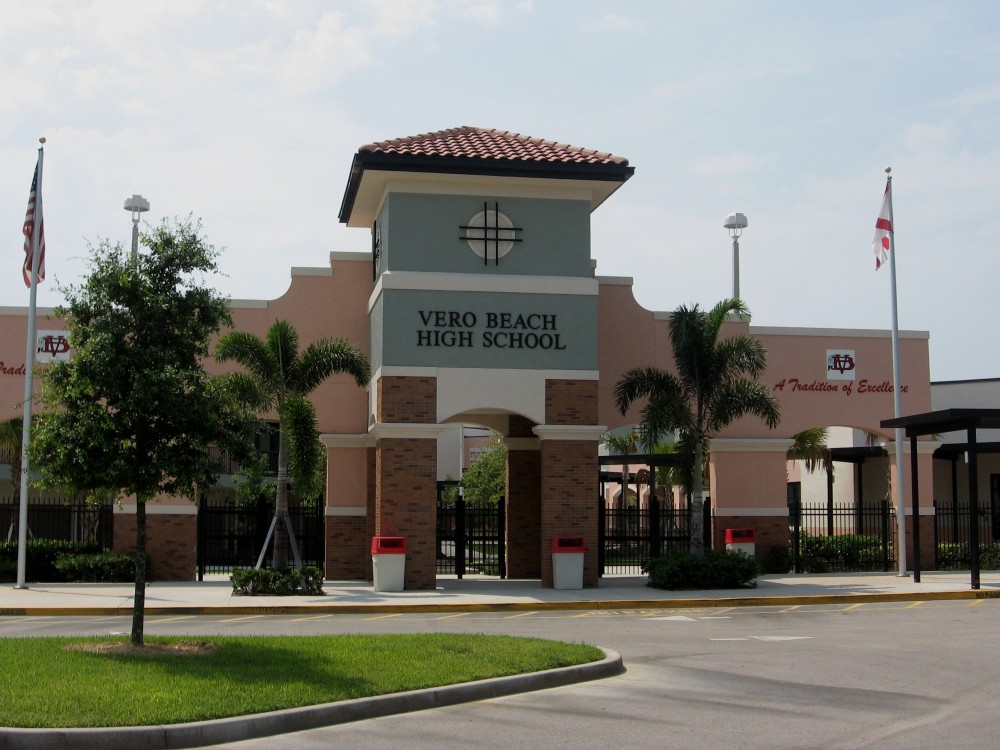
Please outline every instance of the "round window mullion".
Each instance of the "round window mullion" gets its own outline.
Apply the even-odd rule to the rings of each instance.
[[[473,252],[487,262],[492,259],[498,259],[507,255],[514,246],[516,239],[514,225],[506,215],[494,209],[486,209],[473,216],[465,227],[465,234],[463,238],[467,240],[468,245]]]

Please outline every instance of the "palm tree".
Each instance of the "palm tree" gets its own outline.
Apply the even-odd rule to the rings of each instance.
[[[682,443],[693,442],[691,552],[698,556],[704,555],[703,492],[704,453],[707,441],[717,432],[744,415],[751,414],[760,418],[772,429],[777,426],[780,416],[777,400],[758,379],[766,368],[766,351],[759,341],[749,336],[735,336],[719,341],[721,327],[732,314],[746,320],[749,311],[739,299],[725,299],[706,312],[697,307],[680,306],[669,318],[669,331],[677,376],[654,367],[634,368],[625,373],[615,388],[616,404],[623,416],[636,400],[645,399],[639,429],[642,442],[650,446],[679,429]]]
[[[807,472],[811,473],[821,467],[829,474],[833,468],[832,454],[827,444],[828,436],[828,429],[824,427],[816,427],[804,430],[792,436],[793,444],[788,450],[786,456],[788,460],[801,460]]]
[[[335,372],[351,375],[359,387],[366,387],[371,377],[370,365],[364,354],[346,339],[325,339],[309,344],[300,354],[298,334],[289,322],[278,320],[268,330],[265,341],[248,332],[234,332],[224,335],[217,344],[216,357],[220,362],[232,360],[246,368],[246,372],[231,373],[228,377],[233,394],[245,406],[258,412],[275,411],[279,421],[279,448],[274,530],[283,523],[289,534],[275,533],[272,566],[277,569],[288,567],[288,541],[293,537],[288,515],[288,485],[290,476],[299,496],[306,497],[318,493],[322,480],[318,476],[324,456],[317,434],[315,408],[306,396]]]
[[[638,436],[634,429],[625,434],[618,434],[609,431],[602,437],[602,441],[609,449],[624,457],[621,469],[621,484],[620,509],[624,509],[627,505],[630,467],[627,461],[629,454],[636,451],[636,440]]]

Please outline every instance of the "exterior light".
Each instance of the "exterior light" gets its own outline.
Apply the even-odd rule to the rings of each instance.
[[[150,207],[150,203],[140,195],[133,195],[124,201],[124,209],[131,212],[133,225],[132,238],[132,261],[136,264],[138,257],[138,227],[140,218],[140,214],[148,211]]]
[[[739,272],[739,239],[743,231],[748,225],[748,221],[746,215],[740,212],[736,212],[727,216],[723,226],[728,230],[733,241],[733,299],[740,299]]]

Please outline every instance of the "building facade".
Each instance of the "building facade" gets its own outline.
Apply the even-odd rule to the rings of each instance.
[[[261,335],[279,318],[293,322],[303,341],[344,337],[359,345],[371,359],[374,376],[366,392],[347,377],[334,376],[313,393],[328,461],[325,525],[327,579],[371,579],[369,544],[372,534],[407,537],[406,588],[427,589],[435,587],[436,484],[454,451],[455,430],[467,425],[488,428],[501,435],[507,451],[507,575],[552,584],[550,538],[571,535],[585,540],[584,586],[597,585],[598,453],[602,434],[637,423],[639,406],[622,416],[614,406],[614,385],[625,371],[637,365],[673,369],[666,313],[647,310],[636,303],[629,278],[599,276],[591,255],[590,215],[627,182],[634,170],[623,157],[500,131],[466,127],[362,146],[355,156],[338,216],[344,224],[372,234],[370,253],[330,253],[328,266],[292,269],[289,291],[273,301],[233,301],[234,327]],[[788,544],[786,453],[796,432],[819,425],[852,428],[891,440],[878,422],[894,415],[889,331],[754,327],[748,322],[727,322],[723,335],[750,334],[767,348],[768,367],[763,379],[780,402],[782,421],[775,431],[748,417],[735,423],[712,440],[710,480],[716,542],[728,527],[756,528],[760,547]],[[156,578],[192,578],[194,567],[194,531],[197,507],[166,497],[149,506],[151,567]],[[23,377],[25,310],[0,307],[0,420],[17,416]],[[931,410],[927,333],[901,332],[904,413]],[[116,512],[116,546],[126,548],[134,506],[125,501]],[[884,461],[884,493],[894,492],[894,462]],[[930,451],[918,461],[929,487],[932,466]],[[53,319],[38,327],[60,330],[61,322]]]

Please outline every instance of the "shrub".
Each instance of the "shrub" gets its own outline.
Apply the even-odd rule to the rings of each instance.
[[[774,545],[770,547],[760,564],[761,572],[767,574],[786,574],[790,572],[793,566],[793,562],[791,552],[788,547]]]
[[[62,580],[70,582],[129,582],[135,580],[135,561],[133,556],[121,553],[105,552],[94,554],[60,554],[55,558],[54,567],[62,576]]]
[[[234,569],[231,575],[234,595],[252,596],[257,595],[323,595],[323,571],[316,566],[303,566],[300,577],[299,572],[293,567],[280,570],[268,569]]]
[[[81,543],[48,539],[32,539],[27,542],[25,553],[25,576],[27,580],[35,582],[61,582],[66,580],[63,575],[55,566],[56,558],[62,554],[94,554],[102,552],[100,546],[95,543]],[[0,546],[0,580],[13,582],[16,578],[17,558],[17,542],[2,542]]]
[[[706,550],[704,557],[696,557],[688,553],[675,553],[666,555],[646,563],[642,568],[649,576],[648,585],[655,588],[674,590],[683,589],[737,588],[756,585],[755,580],[761,571],[755,558],[741,551],[728,551]]]
[[[938,544],[937,552],[938,568],[942,570],[966,570],[971,568],[971,551],[968,543],[943,542]],[[1000,569],[1000,542],[980,544],[980,568],[988,570]]]
[[[800,556],[800,565],[805,572],[814,573],[826,573],[832,570],[849,571],[864,571],[881,570],[883,566],[882,539],[876,535],[844,534],[829,536],[814,536],[802,531],[799,544]],[[891,560],[892,551],[890,546],[888,553]]]

